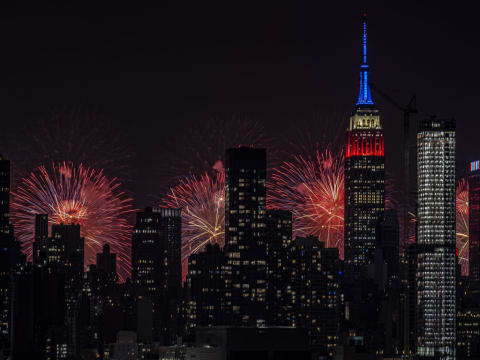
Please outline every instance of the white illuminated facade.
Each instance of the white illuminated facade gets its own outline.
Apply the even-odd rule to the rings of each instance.
[[[417,293],[417,355],[424,358],[455,359],[456,323],[456,280],[455,275],[456,263],[456,239],[455,235],[456,225],[455,200],[455,120],[438,120],[433,118],[420,122],[417,137],[418,201],[417,271],[416,275]]]

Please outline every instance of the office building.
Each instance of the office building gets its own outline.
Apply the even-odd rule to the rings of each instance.
[[[363,30],[363,59],[360,71],[360,89],[355,108],[351,117],[347,133],[345,160],[345,231],[344,238],[345,272],[346,280],[351,283],[365,275],[369,264],[373,263],[377,236],[377,226],[385,211],[385,197],[384,136],[379,113],[373,102],[369,82],[369,66],[367,62],[367,43],[366,20],[362,22]]]
[[[137,213],[137,218],[132,237],[132,278],[135,294],[137,298],[146,296],[152,300],[153,304],[155,317],[153,322],[154,326],[154,339],[166,345],[170,345],[174,341],[178,328],[178,310],[181,291],[181,209],[147,207],[145,211]]]
[[[290,281],[289,260],[289,249],[292,242],[292,212],[281,210],[267,210],[266,227],[267,268],[267,326],[287,326],[291,324],[292,318],[293,305],[291,296],[292,288]]]
[[[227,150],[226,155],[225,214],[225,234],[227,261],[227,281],[231,302],[231,323],[237,325],[264,326],[266,318],[266,249],[265,238],[266,216],[266,149],[258,149],[251,147],[240,147]]]
[[[449,359],[455,358],[456,316],[456,210],[455,163],[455,121],[431,118],[419,122],[417,139],[418,213],[417,261],[416,281],[417,285],[417,315],[416,322],[417,354],[422,357]]]
[[[290,326],[307,329],[312,350],[320,355],[329,357],[333,356],[339,339],[340,314],[339,310],[340,298],[340,262],[337,248],[325,248],[324,243],[314,236],[304,237],[296,237],[290,248],[290,272],[292,291],[292,301],[294,305],[294,315]]]
[[[188,328],[224,325],[226,324],[226,286],[224,270],[226,259],[225,255],[218,245],[207,244],[204,251],[199,253],[190,255],[188,262],[188,272],[186,284],[188,293]]]

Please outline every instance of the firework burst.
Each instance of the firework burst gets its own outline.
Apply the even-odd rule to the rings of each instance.
[[[261,148],[267,148],[269,171],[276,163],[279,156],[273,141],[264,135],[265,131],[261,123],[241,116],[229,116],[225,117],[212,117],[198,122],[198,125],[181,129],[178,135],[166,144],[169,162],[168,166],[163,167],[160,176],[163,193],[169,192],[171,188],[177,186],[185,177],[202,174],[206,172],[210,173],[219,164],[224,164],[226,150],[241,145],[251,145]],[[181,153],[177,150],[179,142],[183,145]],[[158,201],[157,193],[150,196]]]
[[[278,168],[274,170],[269,187],[268,208],[277,208],[291,211],[294,218],[294,234],[303,236],[313,234],[325,242],[327,247],[337,247],[343,259],[344,192],[344,186],[343,153],[336,155],[327,149],[324,153],[317,150],[315,156],[310,158],[303,156],[294,156],[292,161],[286,161]]]
[[[52,165],[50,169],[44,166],[37,167],[28,177],[22,179],[21,184],[12,195],[12,220],[15,227],[16,234],[22,244],[22,249],[31,259],[34,228],[35,214],[49,214],[49,225],[62,223],[66,224],[75,223],[80,224],[81,234],[85,239],[85,265],[95,263],[96,255],[105,243],[110,244],[111,250],[117,254],[117,269],[120,279],[124,280],[130,274],[130,239],[131,227],[128,223],[126,217],[133,212],[132,200],[120,191],[120,183],[115,179],[109,179],[100,171],[81,165],[75,165],[65,162]]]
[[[212,175],[206,172],[200,177],[193,176],[181,179],[178,185],[171,189],[169,193],[163,202],[163,205],[169,207],[182,207],[182,271],[185,278],[187,267],[188,257],[192,254],[202,250],[209,243],[217,243],[223,246],[225,238],[225,200],[224,196],[225,192],[225,174],[223,166],[219,165]]]
[[[163,206],[172,207],[182,207],[182,260],[184,271],[189,256],[192,254],[202,250],[209,243],[217,243],[223,247],[225,238],[225,173],[222,166],[218,166],[218,171],[216,170],[211,173],[206,172],[199,177],[193,176],[181,179],[178,185],[172,188],[163,202]]]
[[[468,272],[469,250],[469,208],[468,197],[469,193],[468,182],[464,179],[462,179],[457,182],[456,195],[456,244],[459,256],[459,261],[462,267],[462,274],[466,275]]]
[[[12,162],[12,170],[15,182],[20,183],[22,179],[29,176],[31,170],[45,164],[67,162],[77,166],[81,164],[95,169],[102,169],[106,176],[121,179],[123,187],[132,180],[131,172],[132,150],[128,137],[123,136],[124,132],[118,130],[113,122],[103,118],[95,111],[80,107],[66,107],[61,109],[57,109],[48,114],[29,121],[24,125],[8,133],[0,134],[5,154]]]

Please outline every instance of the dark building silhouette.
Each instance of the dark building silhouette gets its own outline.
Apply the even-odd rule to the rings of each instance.
[[[0,156],[0,236],[13,237],[13,228],[10,222],[10,161],[5,159],[1,154]]]
[[[360,73],[360,89],[358,99],[352,115],[347,133],[345,164],[345,232],[344,241],[345,269],[346,281],[353,282],[365,274],[369,264],[373,263],[377,233],[377,222],[382,218],[385,206],[384,134],[380,121],[379,111],[375,106],[371,96],[369,81],[369,67],[367,61],[367,44],[366,21],[363,20],[363,60]]]
[[[46,260],[48,243],[48,214],[35,214],[35,228],[33,248],[33,252],[32,256],[34,265],[39,265]]]
[[[241,147],[226,150],[225,221],[225,234],[227,261],[227,283],[231,306],[231,323],[237,325],[246,325],[255,326],[264,324],[266,315],[266,250],[265,237],[266,215],[266,149],[258,149],[251,147]]]
[[[33,273],[34,277],[33,282],[34,290],[34,331],[35,337],[34,342],[36,358],[41,359],[45,359],[49,358],[56,359],[61,358],[68,352],[72,350],[68,348],[68,343],[67,328],[65,324],[66,313],[65,308],[65,271],[58,266],[51,264],[44,264],[40,265],[34,265]]]
[[[445,359],[455,358],[456,314],[456,221],[455,134],[455,121],[431,118],[419,122],[417,137],[418,215],[417,260],[417,271],[416,276],[417,282],[417,325],[417,355],[427,357],[441,357]]]
[[[137,213],[137,220],[132,237],[132,278],[136,296],[139,297],[148,296],[153,302],[155,316],[154,323],[155,332],[154,338],[166,344],[173,343],[178,329],[178,309],[181,292],[181,209],[153,208],[147,207],[145,211]]]
[[[37,265],[27,263],[22,265],[18,264],[11,272],[12,282],[12,314],[11,349],[12,359],[65,359],[72,349],[68,344],[68,330],[65,324],[65,278],[64,271],[59,269],[56,265],[43,264]]]
[[[11,324],[11,355],[13,360],[22,359],[28,359],[33,358],[34,352],[34,305],[33,282],[33,274],[31,264],[27,266],[19,266],[12,270],[11,275],[12,279],[11,304],[11,311],[12,315]]]
[[[284,327],[265,327],[261,328],[249,327],[208,327],[196,329],[195,343],[197,347],[210,347],[219,348],[222,354],[221,359],[230,360],[248,359],[253,360],[281,360],[285,359],[306,360],[312,360],[312,355],[306,329],[296,329]]]
[[[10,348],[12,294],[11,273],[17,265],[21,265],[25,262],[25,258],[21,252],[20,243],[14,237],[13,227],[10,223],[10,161],[5,159],[0,154],[0,351]]]
[[[67,312],[72,312],[75,308],[75,304],[78,296],[82,288],[83,281],[84,261],[84,239],[80,234],[80,224],[74,224],[67,225],[60,224],[58,225],[52,225],[51,234],[47,248],[47,261],[49,264],[62,266],[65,272],[65,284],[66,308]]]
[[[272,326],[289,326],[292,322],[292,311],[293,305],[291,296],[292,288],[290,283],[289,258],[289,250],[292,240],[292,213],[288,211],[278,210],[267,210],[266,227],[267,267],[267,325]]]
[[[340,302],[340,286],[339,282],[340,270],[338,248],[325,248],[324,243],[314,236],[304,237],[296,237],[290,248],[290,271],[292,291],[292,296],[291,300],[294,305],[294,311],[291,326],[307,329],[311,345],[314,352],[324,356],[333,356],[339,340],[340,318],[339,306]]]
[[[400,272],[399,231],[399,227],[397,211],[393,209],[387,209],[380,220],[378,231],[377,247],[382,250],[383,258],[387,265],[387,278],[390,284],[394,281],[399,280]]]
[[[116,254],[110,252],[110,248],[109,244],[104,244],[102,249],[102,253],[98,253],[96,258],[96,262],[97,268],[100,273],[100,275],[105,283],[112,284],[116,284],[118,281],[118,276],[116,268]]]
[[[203,252],[190,255],[188,262],[188,273],[186,283],[188,291],[188,316],[187,323],[189,328],[210,326],[225,325],[226,321],[225,317],[226,313],[226,285],[224,269],[226,262],[225,254],[220,248],[218,244],[213,245],[208,244]]]

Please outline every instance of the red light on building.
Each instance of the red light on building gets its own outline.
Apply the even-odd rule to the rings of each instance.
[[[346,157],[348,158],[354,156],[384,156],[384,142],[383,131],[379,130],[353,130],[348,132],[347,136],[346,151]]]

